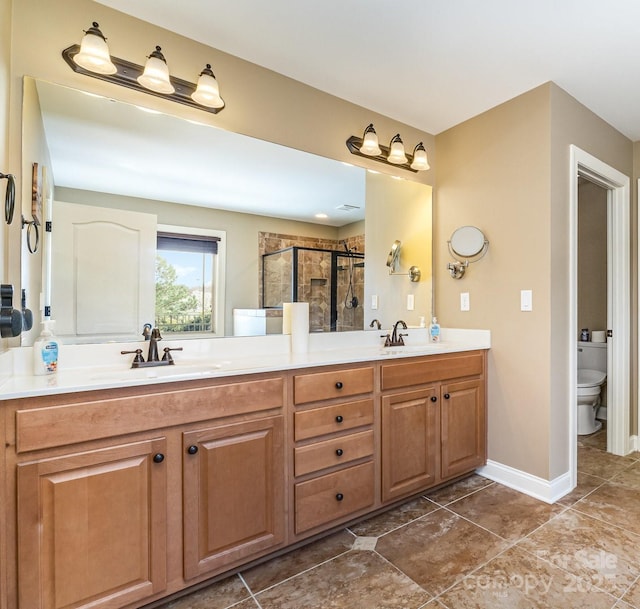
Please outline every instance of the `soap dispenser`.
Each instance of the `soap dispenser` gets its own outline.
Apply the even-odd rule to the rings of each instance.
[[[432,322],[430,326],[430,338],[431,342],[440,342],[440,326],[437,321],[437,319],[435,316],[432,318]]]
[[[58,343],[53,334],[52,327],[53,321],[44,321],[42,331],[40,335],[35,341],[33,346],[34,370],[34,375],[42,375],[53,374],[57,371],[58,365],[58,354],[59,348]]]

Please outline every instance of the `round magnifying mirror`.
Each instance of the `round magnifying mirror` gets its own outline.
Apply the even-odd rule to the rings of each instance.
[[[482,252],[486,242],[485,237],[481,230],[473,226],[464,226],[455,230],[452,235],[450,241],[450,246],[453,253],[458,256],[464,258],[468,258],[476,256]]]
[[[386,265],[391,268],[394,268],[398,259],[400,253],[401,241],[395,240],[392,246],[387,259]]]

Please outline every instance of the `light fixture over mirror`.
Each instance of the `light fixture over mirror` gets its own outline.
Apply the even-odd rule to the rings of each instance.
[[[352,154],[370,158],[386,164],[416,172],[430,169],[426,150],[422,141],[415,146],[413,154],[407,155],[400,134],[393,136],[388,147],[379,145],[378,136],[372,123],[365,128],[362,138],[351,136],[346,142],[347,147]]]
[[[97,22],[93,22],[92,27],[87,29],[80,45],[73,45],[63,50],[62,55],[68,65],[76,72],[129,88],[160,97],[215,114],[219,112],[225,107],[225,103],[220,96],[218,83],[208,63],[200,73],[197,85],[191,82],[170,76],[166,60],[159,45],[148,57],[144,67],[110,55],[109,48]]]

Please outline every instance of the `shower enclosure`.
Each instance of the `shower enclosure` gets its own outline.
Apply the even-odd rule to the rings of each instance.
[[[308,302],[310,313],[310,332],[362,330],[364,321],[363,303],[364,293],[364,254],[350,251],[331,250],[294,246],[264,254],[262,258],[263,308],[282,308],[284,302]]]

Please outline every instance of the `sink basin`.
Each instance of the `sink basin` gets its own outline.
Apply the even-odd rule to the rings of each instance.
[[[123,370],[120,369],[116,370],[101,372],[90,376],[91,380],[106,381],[127,381],[171,378],[172,379],[205,377],[220,371],[224,365],[231,362],[214,362],[216,363],[194,364],[180,364],[143,368],[134,368]]]
[[[381,348],[381,355],[385,355],[416,354],[428,353],[433,350],[441,346],[441,343],[423,343],[425,344],[384,347]]]

